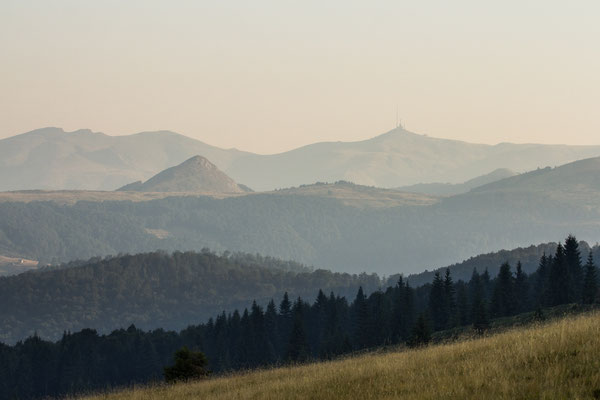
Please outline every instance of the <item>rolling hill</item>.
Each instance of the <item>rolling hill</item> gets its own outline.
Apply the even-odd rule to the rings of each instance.
[[[65,330],[74,331],[91,327],[103,332],[133,324],[142,329],[182,329],[191,324],[203,322],[225,310],[229,312],[247,307],[253,299],[263,306],[271,299],[279,299],[287,291],[293,300],[298,296],[310,299],[318,288],[344,296],[353,296],[360,285],[368,292],[377,290],[382,283],[377,276],[364,274],[358,275],[311,269],[297,263],[247,254],[232,254],[221,256],[204,251],[200,253],[183,253],[167,254],[160,252],[121,256],[76,263],[0,279],[0,343],[14,343],[37,332],[41,337],[58,340]]]
[[[279,154],[261,155],[230,149],[221,149],[169,131],[147,132],[125,136],[111,136],[86,130],[66,132],[58,128],[45,128],[0,140],[0,191],[41,189],[48,190],[112,190],[134,181],[144,181],[163,170],[179,164],[195,155],[202,155],[237,182],[244,183],[255,190],[262,191],[321,182],[351,181],[363,185],[387,188],[434,182],[460,183],[501,168],[522,172],[542,167],[559,165],[589,157],[600,156],[600,146],[582,146],[519,144],[482,145],[429,137],[412,133],[399,128],[367,140],[355,142],[326,142],[313,144]]]
[[[243,193],[249,190],[239,185],[208,160],[201,156],[195,156],[180,164],[162,171],[145,182],[138,181],[121,187],[118,191],[161,192],[192,192],[215,193]]]
[[[506,168],[500,168],[488,174],[477,177],[460,184],[442,183],[428,183],[406,186],[398,188],[398,190],[409,192],[420,193],[435,196],[450,196],[465,193],[477,187],[498,181],[516,175],[516,173]]]
[[[333,270],[357,273],[365,271],[389,275],[400,273],[407,274],[457,263],[474,255],[529,244],[555,242],[570,232],[593,245],[600,237],[600,188],[596,181],[600,171],[599,159],[588,159],[557,168],[530,172],[487,185],[463,194],[438,199],[406,197],[403,193],[340,183],[333,186],[317,185],[269,193],[251,193],[221,198],[205,196],[170,196],[147,201],[89,201],[67,202],[39,201],[21,202],[14,199],[20,193],[13,193],[0,203],[0,255],[38,260],[41,264],[122,253],[136,253],[156,250],[196,250],[207,247],[217,251],[240,251],[264,254]],[[382,207],[377,203],[386,196],[390,206]],[[109,192],[113,195],[131,196],[125,192]]]

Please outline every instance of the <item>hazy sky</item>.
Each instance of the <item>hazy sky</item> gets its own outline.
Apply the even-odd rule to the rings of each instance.
[[[397,107],[406,129],[434,136],[486,143],[521,142],[600,144],[600,1],[480,1],[296,1],[274,0],[166,1],[0,0],[0,138],[47,126],[59,126],[71,131],[82,127],[117,135],[167,128],[215,145],[265,153],[277,152],[313,142],[328,140],[361,140],[394,128]]]

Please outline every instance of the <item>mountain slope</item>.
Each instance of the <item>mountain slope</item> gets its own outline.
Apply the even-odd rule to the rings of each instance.
[[[318,288],[344,296],[353,296],[360,285],[369,292],[375,290],[382,284],[378,277],[371,275],[353,275],[322,270],[313,271],[297,263],[247,254],[232,254],[220,256],[205,251],[201,253],[180,252],[170,255],[159,252],[120,256],[37,271],[0,279],[0,343],[14,343],[36,332],[42,337],[57,340],[65,330],[74,331],[86,328],[93,328],[103,332],[133,324],[142,329],[182,329],[191,324],[203,322],[225,310],[229,312],[246,307],[254,300],[263,305],[273,298],[278,299],[287,291],[291,298],[313,296]]]
[[[131,400],[143,398],[150,400],[199,398],[213,400],[240,398],[293,400],[298,399],[314,399],[333,400],[354,398],[359,399],[405,399],[412,400],[435,399],[534,399],[597,398],[600,371],[596,361],[600,355],[600,314],[593,312],[583,315],[571,316],[545,323],[516,328],[501,333],[417,349],[376,352],[333,361],[255,371],[174,385],[128,388],[114,393],[88,396],[84,400]]]
[[[490,173],[471,179],[463,183],[458,184],[444,183],[425,183],[401,187],[398,190],[409,192],[427,194],[437,196],[450,196],[465,193],[477,187],[504,179],[516,175],[516,173],[506,168],[501,168],[495,170]]]
[[[112,190],[134,181],[143,181],[163,170],[178,164],[191,157],[199,154],[209,159],[221,168],[228,166],[232,159],[243,153],[236,150],[223,150],[169,131],[147,132],[126,136],[109,136],[87,130],[80,130],[73,132],[66,132],[58,128],[45,128],[0,140],[0,191],[13,190],[36,189]]]
[[[197,192],[220,193],[243,193],[247,191],[245,190],[208,160],[201,156],[195,156],[178,165],[167,169],[154,176],[144,183],[138,182],[127,185],[117,190],[122,191],[161,192]]]
[[[374,207],[375,198],[367,198],[360,207],[345,205],[343,196],[295,194],[274,192],[219,198],[204,196],[174,196],[147,201],[83,201],[67,204],[44,201],[20,202],[0,202],[0,255],[32,259],[45,263],[112,254],[151,251],[158,248],[168,250],[195,250],[207,247],[217,251],[227,250],[266,254],[340,271],[357,272],[365,271],[389,274],[415,272],[460,262],[474,255],[515,247],[528,243],[556,242],[570,232],[589,243],[596,243],[600,237],[600,191],[594,180],[600,173],[600,165],[591,159],[551,170],[516,176],[460,195],[443,198],[428,204],[405,204],[389,207]],[[540,179],[553,184],[545,185]]]
[[[600,156],[600,146],[578,146],[523,144],[511,144],[505,143],[492,146],[430,137],[413,133],[398,128],[368,140],[353,142],[340,142],[318,143],[276,155],[262,156],[247,154],[234,160],[225,171],[236,180],[247,183],[256,190],[266,190],[273,187],[281,188],[319,181],[331,182],[345,180],[364,185],[383,187],[400,187],[419,183],[438,182],[460,183],[500,168],[509,168],[520,173],[540,167],[559,165],[587,157]]]
[[[126,136],[110,136],[85,130],[66,132],[58,128],[46,128],[0,140],[0,191],[31,189],[67,189],[112,190],[134,181],[143,181],[163,170],[178,164],[195,155],[200,155],[208,159],[233,179],[260,191],[319,182],[351,181],[363,185],[383,187],[397,187],[432,182],[460,183],[499,168],[507,168],[521,172],[541,167],[558,165],[584,158],[600,156],[600,146],[582,146],[515,144],[482,145],[418,135],[398,128],[368,140],[353,142],[333,142],[317,143],[279,154],[261,155],[243,152],[233,149],[227,151],[169,131],[147,132]]]

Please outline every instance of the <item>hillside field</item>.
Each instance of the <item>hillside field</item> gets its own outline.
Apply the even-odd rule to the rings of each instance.
[[[516,328],[502,333],[414,350],[397,349],[391,352],[370,353],[334,361],[250,372],[214,378],[194,383],[131,389],[118,392],[87,397],[85,400],[192,399],[387,399],[600,399],[600,312],[584,314],[522,328]]]

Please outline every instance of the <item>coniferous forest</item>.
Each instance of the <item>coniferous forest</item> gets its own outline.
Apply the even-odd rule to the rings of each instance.
[[[555,253],[542,256],[536,271],[528,276],[519,265],[502,264],[496,277],[491,277],[487,271],[474,271],[469,281],[454,281],[451,269],[435,274],[432,283],[413,288],[402,276],[396,285],[367,294],[361,287],[352,299],[319,290],[313,303],[300,298],[290,299],[287,294],[263,307],[254,302],[246,309],[218,315],[202,324],[188,327],[179,332],[160,330],[144,331],[132,326],[102,336],[90,328],[74,333],[65,332],[58,342],[45,341],[35,335],[12,346],[0,345],[0,398],[39,398],[163,380],[163,368],[172,363],[175,352],[183,347],[202,351],[208,359],[208,367],[214,374],[229,371],[295,362],[333,358],[349,352],[386,345],[405,344],[412,346],[427,344],[433,332],[471,325],[476,332],[485,332],[492,319],[534,311],[541,313],[543,308],[572,303],[592,304],[598,302],[598,272],[591,254],[581,254],[577,240],[570,235],[563,244],[559,244]]]

